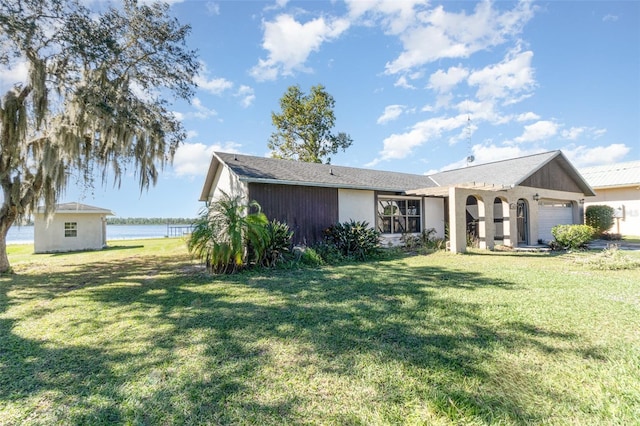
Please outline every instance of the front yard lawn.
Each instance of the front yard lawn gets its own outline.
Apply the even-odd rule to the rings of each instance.
[[[640,269],[604,271],[590,269],[574,259],[593,254],[548,255],[474,251],[464,255],[443,253],[312,269],[261,271],[226,277],[208,277],[189,257],[182,241],[173,239],[116,242],[103,252],[32,256],[28,246],[10,246],[10,258],[17,274],[0,277],[0,424],[367,424],[637,424],[640,414]]]

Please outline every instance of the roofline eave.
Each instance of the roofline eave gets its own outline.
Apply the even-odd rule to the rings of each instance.
[[[342,189],[365,190],[375,191],[396,192],[406,193],[407,189],[406,188],[400,189],[402,188],[381,187],[361,185],[355,185],[335,184],[319,182],[299,181],[281,180],[277,179],[244,177],[239,177],[239,181],[246,183],[255,183],[276,184],[297,186],[321,187]]]

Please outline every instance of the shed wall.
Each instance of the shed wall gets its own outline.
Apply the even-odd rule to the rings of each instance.
[[[48,224],[44,214],[35,214],[34,227],[34,253],[57,252],[88,250],[99,250],[105,247],[106,241],[104,218],[103,214],[69,213],[56,213]],[[74,237],[65,237],[65,223],[77,223],[77,235]]]

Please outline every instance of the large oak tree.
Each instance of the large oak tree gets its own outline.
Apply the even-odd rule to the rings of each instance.
[[[335,124],[335,116],[334,112],[335,100],[325,89],[322,85],[313,86],[310,93],[306,96],[297,85],[290,86],[280,100],[281,113],[272,113],[272,121],[277,130],[271,136],[268,146],[272,151],[272,156],[276,158],[292,159],[307,162],[321,163],[326,160],[327,165],[332,160],[329,156],[347,148],[352,144],[352,140],[348,134],[342,132],[335,134],[331,131]]]
[[[42,203],[49,215],[71,179],[92,186],[94,176],[100,176],[103,184],[112,179],[117,187],[124,173],[135,173],[142,191],[157,182],[159,172],[172,158],[185,133],[171,110],[170,100],[191,98],[194,88],[193,77],[198,68],[197,55],[184,44],[189,28],[170,16],[167,4],[139,4],[134,0],[126,0],[100,12],[89,10],[77,0],[0,0],[0,72],[6,73],[26,65],[28,73],[24,80],[7,90],[0,103],[0,184],[3,196],[0,211],[0,273],[10,270],[6,249],[6,234],[13,223],[26,217]]]

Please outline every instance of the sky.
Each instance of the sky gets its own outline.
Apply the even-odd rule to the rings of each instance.
[[[331,157],[335,165],[422,174],[466,166],[471,155],[478,164],[558,149],[578,168],[640,159],[640,1],[449,1],[441,2],[417,0],[255,1],[171,1],[171,13],[182,23],[192,27],[187,46],[198,51],[201,67],[195,82],[199,85],[191,102],[172,105],[188,133],[187,141],[178,149],[172,166],[165,168],[156,186],[140,193],[135,177],[125,177],[120,188],[96,186],[92,191],[72,184],[61,202],[75,201],[111,209],[119,217],[195,217],[204,204],[198,201],[213,151],[269,156],[268,139],[275,129],[270,114],[280,112],[279,101],[289,86],[297,85],[307,94],[312,86],[322,84],[335,100],[336,131],[351,135],[353,146]]]

